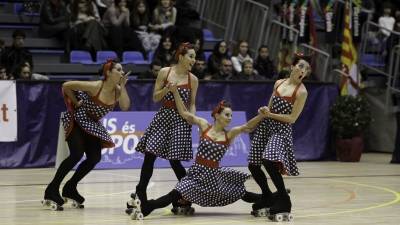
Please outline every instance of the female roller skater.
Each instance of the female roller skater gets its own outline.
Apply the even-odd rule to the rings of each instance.
[[[254,204],[252,214],[256,216],[261,214],[259,210],[269,209],[269,213],[270,219],[281,220],[291,220],[291,203],[290,198],[285,188],[284,182],[281,174],[295,176],[299,175],[294,154],[293,147],[292,125],[297,119],[302,111],[306,101],[307,95],[307,91],[305,87],[302,83],[303,79],[310,74],[311,70],[310,65],[306,58],[302,55],[296,55],[291,67],[290,78],[276,81],[273,94],[269,102],[269,111],[266,113],[268,118],[262,121],[255,130],[248,159],[249,164],[248,167],[253,177],[262,190],[262,199]],[[263,164],[277,190],[277,194],[272,195],[271,191],[268,186],[266,176],[261,169],[261,165]]]
[[[53,179],[47,187],[45,191],[43,204],[52,207],[53,210],[63,210],[64,199],[72,199],[74,207],[83,208],[84,197],[80,195],[77,189],[77,183],[90,172],[101,159],[101,149],[115,146],[105,127],[101,124],[100,119],[113,109],[117,102],[122,110],[129,110],[130,106],[130,100],[125,87],[129,73],[125,75],[121,64],[112,61],[108,61],[103,65],[102,70],[103,80],[97,81],[68,81],[63,84],[62,88],[68,111],[63,113],[61,118],[66,134],[66,140],[69,146],[70,154],[60,165]],[[59,188],[62,181],[68,173],[82,158],[85,152],[86,159],[79,165],[71,179],[64,186],[62,192],[62,198],[59,192]]]
[[[244,182],[250,177],[248,174],[228,168],[223,168],[219,167],[219,163],[224,155],[233,139],[242,132],[253,129],[264,117],[268,107],[260,108],[259,114],[244,125],[235,127],[230,130],[225,130],[231,121],[232,117],[232,112],[231,107],[228,102],[223,101],[214,109],[212,115],[215,121],[212,126],[204,119],[196,116],[187,110],[183,104],[175,85],[170,85],[175,98],[180,115],[190,123],[198,125],[201,132],[201,137],[195,162],[189,170],[187,176],[182,179],[170,193],[155,200],[150,200],[140,199],[142,203],[137,206],[137,210],[133,211],[132,219],[141,219],[142,215],[147,216],[155,209],[164,207],[175,201],[186,201],[194,203],[204,207],[211,207],[224,206],[235,202],[240,199],[252,203],[260,199],[259,195],[245,191]],[[194,212],[189,210],[187,213],[191,214]]]
[[[157,77],[153,94],[153,100],[156,102],[162,101],[162,106],[155,116],[136,147],[137,151],[144,153],[144,160],[141,171],[140,180],[136,187],[136,195],[140,195],[140,199],[147,199],[146,190],[150,179],[153,173],[154,163],[157,157],[168,159],[176,176],[180,180],[186,175],[186,171],[180,162],[193,159],[191,131],[191,125],[182,118],[176,109],[174,97],[170,89],[172,83],[177,83],[177,89],[185,104],[189,109],[191,113],[195,113],[195,101],[198,85],[198,80],[190,71],[195,62],[196,54],[192,45],[188,43],[182,43],[178,48],[175,54],[175,59],[178,63],[174,66],[161,69]],[[127,213],[129,213],[132,206],[127,203]],[[174,203],[174,208],[180,205]]]

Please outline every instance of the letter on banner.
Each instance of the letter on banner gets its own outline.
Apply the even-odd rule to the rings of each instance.
[[[17,113],[16,92],[16,85],[15,81],[0,81],[0,142],[12,142],[17,141]]]

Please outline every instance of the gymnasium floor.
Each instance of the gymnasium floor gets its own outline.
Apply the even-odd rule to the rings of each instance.
[[[194,216],[175,216],[170,211],[170,207],[155,211],[143,221],[132,221],[124,212],[126,200],[138,181],[140,170],[96,170],[89,174],[78,187],[80,191],[86,198],[85,209],[76,209],[66,206],[64,211],[51,211],[42,207],[40,203],[46,184],[52,177],[55,171],[52,167],[43,169],[0,169],[0,194],[2,205],[0,209],[0,224],[97,224],[177,224],[203,225],[210,224],[254,224],[275,223],[263,218],[255,218],[249,214],[251,205],[241,201],[225,207],[215,208],[202,208],[195,205],[196,212]],[[289,224],[350,224],[354,225],[363,224],[400,224],[400,165],[388,164],[391,154],[365,153],[360,163],[322,162],[300,162],[299,167],[301,172],[301,176],[285,178],[286,186],[292,190],[291,196],[293,205],[294,220]],[[171,169],[156,169],[148,190],[149,199],[168,193],[175,185],[176,179]],[[247,190],[258,191],[256,184],[251,180],[246,183]],[[237,168],[246,172],[248,168]]]

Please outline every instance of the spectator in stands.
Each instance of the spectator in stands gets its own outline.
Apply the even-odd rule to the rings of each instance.
[[[208,75],[203,79],[208,80],[231,80],[235,75],[235,73],[233,69],[233,65],[230,59],[228,58],[223,58],[222,57],[221,62],[218,72],[215,73],[211,75]]]
[[[391,50],[397,45],[400,44],[400,39],[398,35],[391,35],[386,41],[386,48],[384,53],[383,54],[385,57],[386,66],[389,66],[390,55]],[[393,31],[394,30],[396,32],[400,32],[400,11],[398,11],[398,16],[396,16],[396,20]]]
[[[266,45],[262,45],[259,49],[257,58],[255,60],[254,64],[254,68],[258,73],[259,75],[269,79],[273,79],[273,76],[274,78],[276,72],[275,67],[272,61],[269,57],[269,51],[267,46]]]
[[[83,50],[89,51],[94,59],[97,51],[103,50],[107,47],[106,43],[105,38],[106,31],[100,22],[100,18],[96,4],[91,0],[74,0],[71,4],[71,25],[69,42],[67,47],[67,51],[72,49]]]
[[[204,50],[203,49],[203,45],[204,43],[203,38],[199,37],[196,37],[193,42],[195,53],[196,51],[196,57],[201,58],[203,58],[205,60]]]
[[[14,77],[12,73],[16,70],[19,65],[25,62],[28,62],[33,66],[31,53],[24,46],[24,41],[26,36],[24,32],[21,30],[15,30],[12,35],[13,39],[13,41],[12,46],[5,49],[1,59],[1,64],[6,66],[7,73],[10,77]]]
[[[157,59],[161,62],[162,66],[163,67],[167,67],[171,65],[174,61],[174,54],[175,54],[171,37],[169,36],[163,36],[160,41],[161,45],[160,44],[155,52],[153,60]]]
[[[214,47],[213,51],[208,60],[207,67],[209,73],[211,74],[215,74],[219,72],[220,71],[222,59],[227,58],[228,58],[227,43],[224,41],[219,41]]]
[[[160,70],[161,70],[162,66],[160,60],[154,59],[150,65],[150,69],[144,72],[139,75],[138,79],[156,79]]]
[[[176,21],[177,11],[175,7],[173,6],[173,2],[170,0],[160,0],[158,6],[154,9],[153,14],[153,21],[150,27],[152,30],[162,34],[165,33],[170,34],[169,30],[173,29],[173,25],[174,26]]]
[[[147,55],[139,39],[134,31],[130,26],[130,12],[126,5],[126,0],[114,0],[114,3],[108,8],[103,17],[103,23],[107,30],[108,36],[109,46],[111,50],[115,51],[121,60],[123,51],[140,51],[145,56]]]
[[[204,76],[205,78],[207,72],[205,59],[203,55],[203,57],[196,55],[196,60],[194,65],[191,71],[198,79],[204,79]]]
[[[150,31],[149,27],[150,21],[150,17],[147,5],[145,0],[136,0],[131,10],[130,23],[132,28],[135,30],[144,48],[147,52],[151,51],[155,51],[160,43],[161,35],[155,33]]]
[[[235,80],[265,80],[265,77],[258,75],[254,70],[253,65],[253,61],[248,59],[245,59],[242,63],[242,70],[238,75],[233,77],[232,79]]]
[[[6,71],[6,67],[0,64],[0,80],[8,80],[8,77]]]
[[[50,79],[46,76],[40,74],[32,73],[30,64],[28,63],[23,63],[18,67],[16,72],[17,76],[16,79],[27,80],[48,80]]]
[[[382,36],[381,39],[385,41],[390,35],[391,34],[390,31],[392,31],[394,27],[395,22],[395,18],[390,14],[392,13],[391,8],[388,4],[384,8],[383,16],[379,17],[379,26],[384,27],[380,29],[380,36]],[[385,28],[387,29],[382,29]]]
[[[244,40],[240,40],[238,43],[238,44],[234,50],[233,55],[231,58],[233,64],[234,70],[238,73],[240,73],[242,70],[242,64],[244,60],[251,60],[249,61],[253,62],[253,60],[249,53],[249,49],[248,42]]]
[[[41,7],[40,16],[39,32],[39,36],[46,38],[55,37],[59,39],[64,41],[68,31],[69,27],[69,14],[66,7],[65,3],[61,0],[44,0]]]

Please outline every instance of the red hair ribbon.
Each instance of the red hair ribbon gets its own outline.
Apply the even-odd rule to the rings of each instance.
[[[223,110],[225,101],[223,100],[219,102],[219,103],[214,109],[212,113],[212,117],[216,118],[215,117],[215,114],[219,113]]]
[[[181,43],[178,48],[175,54],[175,60],[178,61],[179,59],[179,55],[183,55],[186,54],[187,51],[191,48],[191,44],[188,42],[183,42],[185,43]]]
[[[113,63],[113,60],[112,59],[108,59],[106,63],[104,64],[103,69],[103,74],[105,78],[106,81],[107,79],[107,70],[108,72],[111,68]]]

